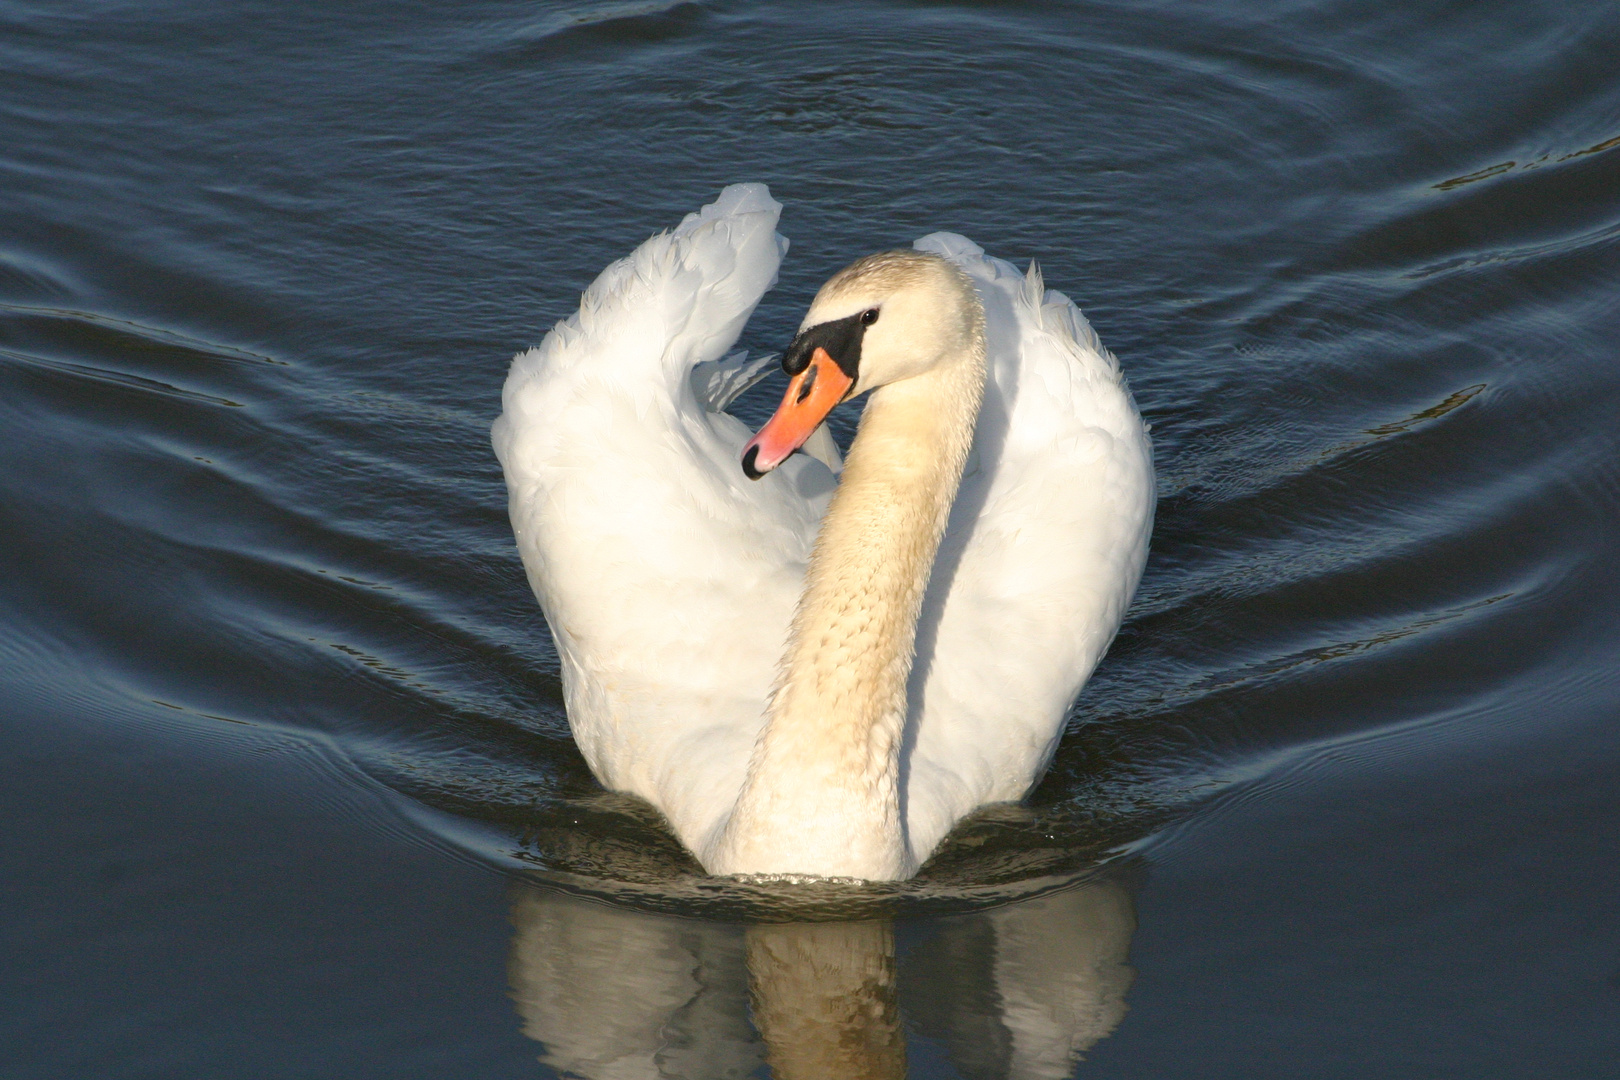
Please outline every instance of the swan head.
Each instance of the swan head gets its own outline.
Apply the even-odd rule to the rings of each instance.
[[[744,448],[743,471],[754,480],[780,465],[810,437],[836,404],[879,387],[928,374],[945,365],[960,362],[983,336],[983,309],[969,277],[955,265],[938,255],[910,250],[894,250],[864,257],[833,276],[817,293],[796,336],[783,355],[782,366],[792,380],[777,411]]]

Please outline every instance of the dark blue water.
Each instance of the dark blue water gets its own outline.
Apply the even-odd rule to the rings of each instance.
[[[74,1077],[1599,1077],[1620,1057],[1620,12],[1612,3],[556,4],[2,3],[0,17],[0,841],[0,1050],[8,1077]],[[742,344],[780,349],[819,282],[857,255],[951,228],[1007,259],[1037,258],[1119,356],[1154,433],[1161,499],[1152,556],[1136,603],[1032,800],[970,820],[912,885],[801,904],[704,879],[646,808],[599,790],[568,737],[554,652],[516,556],[488,434],[508,360],[566,314],[599,268],[741,179],[770,183],[794,248]],[[773,381],[737,407],[757,424],[781,390]]]

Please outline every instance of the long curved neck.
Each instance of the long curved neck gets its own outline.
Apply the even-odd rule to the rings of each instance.
[[[784,658],[784,669],[736,808],[707,863],[714,873],[793,873],[885,880],[909,877],[916,869],[899,815],[898,753],[907,711],[906,691],[921,603],[971,442],[985,377],[985,345],[977,333],[959,355],[923,374],[873,391],[814,549]]]

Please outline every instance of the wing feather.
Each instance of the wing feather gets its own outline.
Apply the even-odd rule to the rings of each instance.
[[[911,687],[911,714],[906,741],[907,821],[914,852],[925,857],[957,819],[983,803],[1020,799],[1049,762],[1075,698],[1115,633],[1143,568],[1152,518],[1154,485],[1150,441],[1115,359],[1067,296],[1045,288],[1035,264],[1024,274],[955,234],[935,234],[916,243],[955,261],[972,276],[985,303],[990,372],[975,443],[925,602]]]
[[[737,357],[722,361],[764,292],[773,285],[786,242],[773,231],[781,209],[761,184],[727,187],[716,202],[605,269],[584,293],[578,311],[513,362],[491,438],[507,476],[514,533],[558,650],[570,723],[583,753],[605,785],[644,796],[665,812],[685,843],[697,850],[739,791],[815,533],[835,480],[825,464],[801,455],[757,483],[746,479],[739,464],[748,429],[719,408],[757,373]]]

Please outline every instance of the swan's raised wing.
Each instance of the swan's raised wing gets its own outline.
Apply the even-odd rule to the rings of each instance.
[[[739,791],[814,536],[834,480],[824,464],[802,455],[758,483],[746,479],[739,464],[748,429],[718,408],[754,375],[738,358],[722,359],[775,276],[787,242],[773,231],[781,209],[762,184],[731,185],[709,206],[605,269],[582,296],[579,310],[512,363],[492,438],[508,482],[511,518],[523,561],[558,646],[570,721],[581,749],[604,785],[642,795],[663,810],[686,845],[697,851]]]
[[[956,820],[982,803],[1020,799],[1051,757],[1071,706],[1120,624],[1145,562],[1155,491],[1150,441],[1118,367],[1074,305],[1061,293],[1045,290],[1034,266],[1025,275],[958,235],[941,233],[918,240],[916,247],[949,257],[973,277],[986,307],[989,377],[972,451],[925,601],[910,692],[912,713],[903,752],[908,830],[914,853],[924,859]]]

